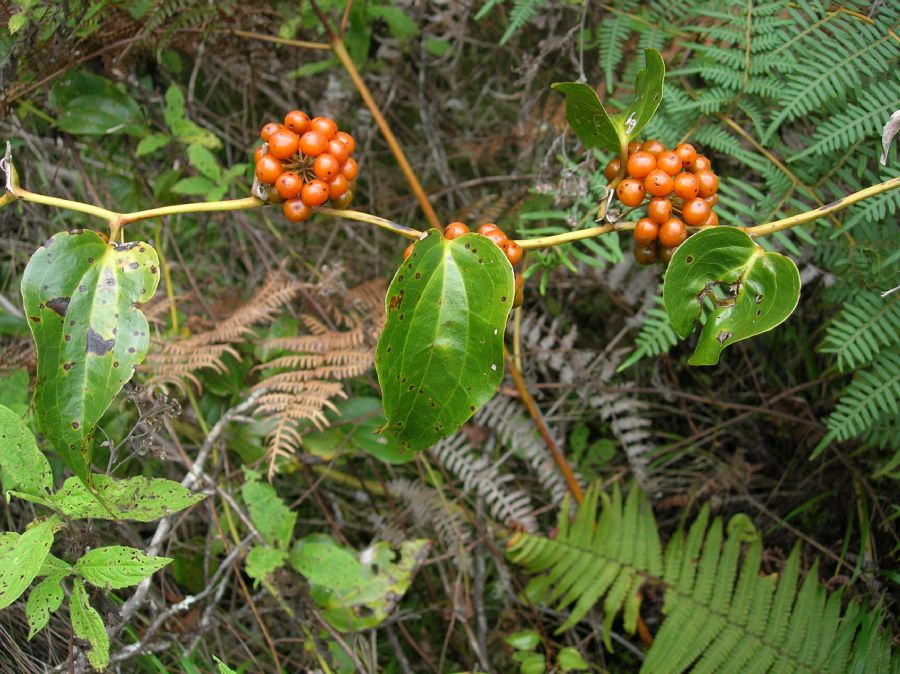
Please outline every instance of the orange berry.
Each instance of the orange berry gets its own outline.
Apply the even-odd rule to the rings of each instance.
[[[347,189],[342,195],[335,199],[331,201],[333,207],[337,209],[345,209],[349,207],[353,199],[354,193],[351,189]]]
[[[283,203],[283,212],[286,218],[293,222],[306,221],[312,213],[312,209],[308,206],[300,199],[292,199]]]
[[[715,206],[718,202],[719,198],[718,194],[714,194],[706,198],[706,201],[710,204],[711,208]]]
[[[310,157],[316,157],[327,149],[328,143],[328,139],[321,133],[311,130],[304,133],[299,140],[299,149],[306,155]]]
[[[283,171],[282,163],[279,159],[269,154],[264,154],[256,163],[255,175],[261,184],[273,184],[278,177]]]
[[[507,258],[512,266],[516,266],[521,262],[523,255],[523,251],[521,247],[512,240],[507,240],[503,248]]]
[[[348,158],[341,166],[341,171],[345,176],[349,180],[354,180],[358,173],[358,165],[356,161],[352,158]]]
[[[309,128],[310,122],[310,118],[305,112],[298,110],[292,110],[285,115],[284,126],[298,135],[305,133]]]
[[[706,198],[711,197],[718,191],[718,177],[712,170],[701,170],[694,173],[699,185],[699,196]]]
[[[656,241],[650,244],[638,245],[635,246],[634,255],[636,261],[642,265],[650,265],[657,261],[657,246]]]
[[[269,153],[279,159],[287,159],[293,156],[297,151],[299,147],[299,137],[293,132],[286,129],[282,129],[271,135],[268,141],[269,149]]]
[[[667,151],[659,154],[656,159],[656,167],[664,171],[668,174],[672,176],[676,175],[682,168],[682,161],[674,151]]]
[[[523,305],[524,299],[524,291],[522,287],[517,287],[515,291],[512,308],[517,308]]]
[[[254,156],[254,162],[258,162],[267,152],[268,149],[266,144],[264,143],[257,147],[254,151],[253,158]]]
[[[617,186],[616,193],[620,202],[625,206],[634,207],[640,205],[644,198],[645,194],[645,188],[641,181],[633,178],[626,178]]]
[[[685,201],[682,208],[682,218],[686,224],[696,226],[705,223],[708,218],[711,211],[709,204],[702,198],[698,197]]]
[[[655,169],[648,174],[644,181],[644,187],[649,194],[654,197],[666,197],[672,192],[673,186],[673,177],[661,169]]]
[[[671,215],[672,209],[672,203],[667,197],[653,197],[648,204],[648,215],[649,219],[657,223],[661,223],[668,219]]]
[[[641,145],[640,141],[633,141],[628,144],[627,150],[629,155],[634,153],[641,149]]]
[[[697,156],[696,149],[691,145],[686,143],[682,143],[675,148],[675,152],[681,161],[683,166],[685,169],[692,168]]]
[[[666,264],[670,262],[676,248],[672,247],[658,246],[658,256],[660,261]]]
[[[694,174],[687,172],[682,172],[675,176],[673,186],[675,194],[685,200],[695,198],[699,193],[699,182]]]
[[[285,128],[280,124],[273,122],[269,122],[262,127],[260,134],[261,139],[264,141],[268,141],[272,134]]]
[[[284,202],[284,199],[279,195],[277,190],[274,185],[269,185],[266,189],[266,199],[267,203],[274,204],[279,204]]]
[[[341,165],[346,162],[350,155],[350,152],[347,145],[336,139],[330,139],[328,143],[326,151],[327,152],[335,157]]]
[[[340,172],[341,164],[334,156],[329,153],[323,153],[316,157],[313,164],[313,170],[316,176],[326,181],[329,181]]]
[[[704,224],[706,226],[719,226],[719,219],[717,213],[711,210],[709,216]]]
[[[653,139],[646,141],[642,144],[641,149],[650,153],[656,156],[666,151],[665,145],[660,141],[656,139]]]
[[[522,290],[524,286],[524,278],[522,274],[516,271],[514,278],[515,287],[517,291]]]
[[[645,178],[650,172],[656,168],[656,158],[652,153],[640,150],[629,156],[627,163],[627,171],[630,176],[639,180]]]
[[[348,190],[349,182],[343,174],[337,173],[329,182],[329,198],[333,201],[340,198]]]
[[[477,233],[481,235],[486,236],[488,232],[497,231],[501,231],[497,225],[493,223],[484,223],[477,229]]]
[[[348,133],[342,131],[338,131],[335,136],[335,138],[345,144],[348,148],[348,152],[352,154],[355,150],[356,146],[356,143],[353,137]]]
[[[639,245],[647,245],[657,240],[659,229],[659,224],[647,218],[642,218],[637,222],[633,231],[635,242]]]
[[[444,230],[443,235],[446,239],[451,240],[464,235],[470,232],[469,227],[463,223],[458,221],[456,221],[447,225]]]
[[[481,234],[490,240],[502,250],[505,250],[505,247],[508,241],[508,237],[504,233],[498,229],[489,231],[485,234]]]
[[[621,161],[618,159],[613,159],[608,163],[604,169],[604,175],[606,179],[610,182],[616,178],[619,172],[621,165]]]
[[[414,250],[415,242],[411,244],[404,250],[403,255],[403,259],[406,260],[409,258],[413,251]]]
[[[698,155],[690,166],[690,170],[695,173],[705,170],[712,170],[711,161],[704,155]]]
[[[683,221],[677,218],[671,218],[660,225],[659,230],[658,238],[660,245],[667,247],[676,247],[685,241],[687,237],[687,232],[686,227]]]
[[[319,116],[312,119],[310,123],[310,129],[320,133],[328,140],[329,140],[335,137],[338,129],[336,123],[331,118]]]
[[[304,185],[302,178],[296,173],[289,171],[281,174],[275,181],[275,187],[278,193],[282,198],[288,200],[299,196]]]
[[[318,206],[328,200],[330,192],[328,183],[321,179],[315,179],[305,184],[302,189],[300,195],[304,203],[311,207]]]

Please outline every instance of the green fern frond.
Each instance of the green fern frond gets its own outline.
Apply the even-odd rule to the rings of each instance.
[[[631,33],[631,16],[626,12],[612,14],[612,16],[601,21],[598,28],[600,63],[604,73],[607,95],[612,95],[614,91],[615,71],[624,56],[623,46],[625,41]]]
[[[828,432],[812,453],[812,457],[816,456],[833,441],[844,441],[865,433],[882,420],[897,420],[900,416],[900,352],[884,352],[870,369],[858,371],[850,385],[843,391],[834,410],[825,421]]]
[[[762,541],[748,516],[738,514],[730,520],[726,531],[721,517],[709,522],[709,506],[703,508],[687,533],[679,531],[662,552],[654,517],[644,496],[632,487],[623,506],[621,493],[616,485],[611,496],[602,495],[596,483],[589,490],[571,523],[568,499],[561,509],[557,536],[553,540],[528,534],[516,534],[508,544],[507,555],[530,572],[543,574],[532,580],[525,594],[571,613],[558,632],[572,626],[603,598],[605,639],[614,618],[621,612],[625,630],[634,633],[644,584],[664,588],[663,622],[639,671],[678,674],[689,669],[696,673],[736,672],[759,674],[771,672],[875,673],[893,671],[900,664],[891,649],[891,635],[882,628],[883,613],[879,607],[870,611],[853,602],[842,612],[842,592],[829,595],[819,582],[816,563],[800,584],[800,546],[795,546],[780,574],[761,575]],[[602,503],[599,521],[595,510]]]
[[[824,353],[836,354],[838,367],[842,372],[869,364],[886,348],[900,346],[900,296],[894,295],[884,298],[875,293],[864,293],[856,296],[853,301],[847,303],[842,310],[832,321],[828,328],[820,349]]]
[[[512,36],[526,25],[533,17],[537,12],[538,9],[544,6],[546,0],[516,0],[515,4],[510,14],[510,23],[500,41],[500,45],[505,45]]]
[[[617,373],[625,370],[643,358],[656,357],[667,352],[678,343],[678,338],[673,329],[668,315],[662,307],[662,296],[657,296],[653,298],[657,306],[648,309],[639,333],[635,340],[636,348],[624,362],[617,369]]]

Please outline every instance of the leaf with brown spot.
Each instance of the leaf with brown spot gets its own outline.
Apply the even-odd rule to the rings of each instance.
[[[92,441],[96,425],[122,387],[131,377],[135,366],[143,361],[149,347],[148,323],[136,304],[148,301],[155,291],[159,276],[151,271],[159,264],[155,249],[144,243],[110,244],[98,233],[88,230],[74,230],[53,235],[29,260],[22,280],[22,293],[37,351],[37,374],[34,401],[37,419],[41,430],[80,479],[89,484]]]

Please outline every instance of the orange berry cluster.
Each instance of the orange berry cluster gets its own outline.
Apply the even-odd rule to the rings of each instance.
[[[718,215],[712,210],[718,201],[718,176],[712,171],[710,159],[699,154],[692,145],[684,143],[669,151],[660,141],[655,139],[640,143],[636,141],[629,144],[626,171],[628,176],[620,182],[616,190],[617,197],[624,206],[638,207],[647,199],[647,216],[638,221],[634,230],[636,260],[641,264],[650,264],[659,259],[668,263],[675,249],[687,239],[687,226],[718,226]],[[619,159],[613,159],[605,168],[605,175],[610,182],[618,175],[621,165]]]
[[[514,268],[522,261],[524,252],[522,248],[511,239],[494,223],[486,223],[477,228],[477,233],[489,239],[502,250],[510,263]],[[448,241],[470,233],[469,227],[462,222],[456,221],[447,225],[444,230],[443,235]],[[514,278],[515,284],[515,294],[513,304],[514,309],[522,304],[524,296],[523,292],[524,284],[524,277],[517,271]],[[404,251],[403,257],[404,261],[412,254],[415,244],[411,243]]]
[[[258,182],[267,187],[266,194],[270,203],[283,203],[283,212],[288,219],[295,222],[309,219],[313,208],[330,200],[332,206],[340,209],[347,208],[352,200],[358,168],[357,162],[351,157],[356,145],[352,135],[339,130],[335,122],[327,117],[310,118],[304,111],[292,110],[285,115],[284,123],[270,122],[263,126],[260,135],[263,142],[254,152],[255,172]]]

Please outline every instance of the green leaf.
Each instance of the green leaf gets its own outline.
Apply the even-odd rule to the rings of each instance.
[[[329,70],[335,67],[338,62],[334,57],[329,58],[317,61],[306,63],[300,66],[286,75],[290,79],[298,79],[318,74]]]
[[[52,472],[48,460],[38,448],[33,434],[20,417],[5,406],[0,405],[0,486],[6,491],[15,490],[42,497],[46,496],[52,488],[53,484]]]
[[[115,87],[111,87],[103,94],[90,94],[78,96],[68,101],[57,121],[57,126],[63,131],[78,135],[113,135],[125,133],[132,135],[141,135],[145,130],[141,123],[142,115],[139,105],[129,96]]]
[[[310,581],[312,597],[322,610],[323,617],[336,628],[343,631],[359,631],[377,626],[391,613],[408,588],[415,572],[424,560],[430,548],[430,542],[423,539],[407,541],[401,545],[399,561],[395,561],[395,554],[387,543],[379,542],[360,552],[339,545],[327,535],[315,534],[296,541],[290,557],[292,565]]]
[[[167,90],[164,99],[165,101],[163,113],[165,123],[171,129],[181,121],[185,119],[185,102],[183,93],[176,83],[172,83]]]
[[[452,49],[452,45],[449,41],[431,37],[426,38],[425,45],[427,52],[431,55],[437,57],[441,57]]]
[[[621,134],[622,132],[607,112],[594,89],[587,84],[575,82],[561,82],[551,85],[554,90],[558,91],[566,96],[566,119],[586,149],[601,148],[618,153],[625,142]]]
[[[386,296],[387,321],[377,346],[375,363],[382,390],[387,429],[398,438],[401,450],[412,451],[424,449],[454,432],[493,396],[503,377],[503,336],[514,293],[512,268],[501,249],[481,235],[471,233],[449,241],[435,230],[430,230],[424,238],[417,242],[410,258],[402,264],[391,283]]]
[[[289,509],[275,491],[274,487],[268,483],[259,481],[259,475],[251,470],[246,470],[247,479],[242,486],[241,491],[243,500],[247,504],[251,521],[268,544],[278,548],[287,549],[292,537],[297,514]]]
[[[164,121],[174,136],[181,142],[185,144],[197,144],[209,149],[215,149],[221,146],[219,139],[214,135],[186,118],[184,94],[174,82],[167,90],[165,97],[164,116]]]
[[[564,672],[573,671],[584,671],[589,669],[590,665],[581,655],[577,650],[571,647],[564,647],[559,652],[557,656],[557,662],[559,666]]]
[[[385,21],[392,36],[401,42],[406,42],[413,37],[417,36],[420,32],[418,24],[407,15],[406,11],[401,8],[388,6],[368,5],[367,12],[370,17],[380,18]]]
[[[286,561],[288,554],[286,550],[278,549],[271,547],[258,545],[251,549],[245,560],[245,571],[250,577],[256,581],[255,585],[264,580],[273,572],[282,566]]]
[[[193,176],[178,181],[171,189],[173,193],[189,196],[205,195],[216,187],[215,183],[203,176]]]
[[[526,630],[513,633],[507,636],[503,641],[516,650],[534,650],[540,642],[540,637],[535,630]]]
[[[187,152],[190,163],[204,176],[215,183],[222,179],[222,169],[217,159],[209,150],[198,144],[192,144],[188,146]]]
[[[15,35],[20,29],[26,25],[27,21],[27,16],[25,12],[20,12],[10,17],[7,25],[8,31],[10,35]]]
[[[27,600],[25,609],[29,627],[29,641],[42,629],[46,626],[49,620],[50,614],[58,610],[64,597],[64,591],[61,583],[66,574],[56,573],[46,577],[32,588]]]
[[[593,88],[586,84],[574,82],[554,83],[552,88],[566,95],[566,118],[586,149],[598,147],[619,153],[632,138],[636,138],[655,113],[661,101],[665,74],[665,65],[660,52],[654,49],[645,49],[646,67],[637,73],[635,83],[635,97],[623,113],[609,115]]]
[[[54,540],[54,529],[58,524],[58,519],[50,518],[32,525],[22,536],[10,531],[0,534],[0,609],[5,608],[17,600],[38,574]]]
[[[152,133],[142,139],[139,143],[136,149],[135,156],[139,158],[152,153],[160,149],[169,143],[170,139],[167,135],[160,133]]]
[[[526,653],[518,653],[517,655],[522,657],[517,658],[521,663],[519,669],[520,674],[543,674],[546,670],[545,655],[538,653]]]
[[[214,661],[217,664],[218,674],[237,674],[237,672],[228,666],[224,663],[217,657],[213,656]]]
[[[92,440],[96,425],[124,384],[132,377],[134,369],[144,358],[149,348],[148,323],[136,303],[148,301],[154,293],[159,279],[157,253],[146,243],[109,244],[94,231],[73,230],[53,235],[29,260],[22,281],[22,294],[37,352],[37,374],[34,404],[39,427],[66,462],[82,480],[89,480]]]
[[[204,499],[205,495],[201,493],[193,493],[176,482],[167,479],[138,476],[120,480],[102,475],[93,475],[93,488],[97,495],[108,506],[109,512],[77,478],[69,478],[52,498],[56,507],[67,517],[79,519],[113,519],[110,510],[116,519],[143,522],[150,522],[175,513]]]
[[[173,559],[162,557],[149,557],[138,549],[124,546],[107,546],[93,549],[86,553],[75,563],[74,571],[91,584],[105,590],[126,588],[135,585],[170,563]]]
[[[5,406],[19,416],[24,416],[28,408],[28,399],[29,375],[27,370],[23,368],[17,368],[10,371],[6,374],[0,377],[0,405]]]
[[[738,229],[729,226],[699,231],[677,249],[666,271],[663,293],[665,307],[676,333],[684,339],[693,331],[695,322],[699,320],[704,299],[708,297],[716,304],[702,329],[696,349],[689,361],[692,365],[716,365],[722,349],[739,341],[770,330],[780,324],[792,313],[798,302],[800,290],[800,277],[796,266],[790,258],[774,252],[767,252],[753,242],[750,236]],[[715,290],[722,292],[725,298],[716,297]]]
[[[99,671],[106,670],[109,658],[109,638],[100,615],[89,603],[83,581],[79,578],[75,578],[72,594],[70,600],[70,618],[73,630],[76,636],[88,643],[87,658],[92,667]]]

